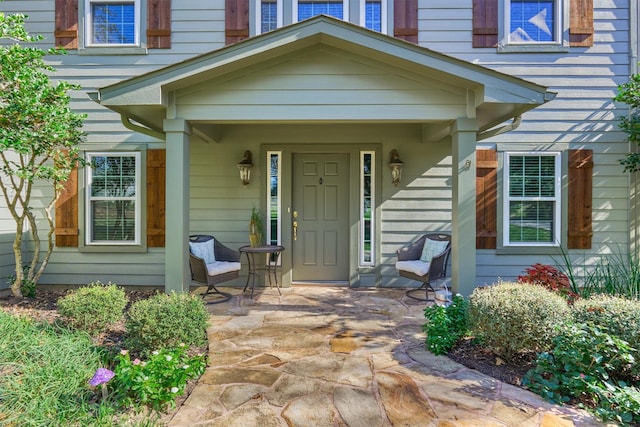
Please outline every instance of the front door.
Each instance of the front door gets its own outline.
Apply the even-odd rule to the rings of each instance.
[[[342,154],[294,154],[292,167],[293,185],[293,209],[294,233],[292,245],[292,281],[297,282],[314,282],[349,281],[349,154]]]

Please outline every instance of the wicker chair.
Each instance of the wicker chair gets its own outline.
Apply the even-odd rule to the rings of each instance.
[[[231,249],[221,243],[211,235],[193,235],[189,237],[190,251],[189,258],[192,280],[196,282],[207,286],[207,291],[202,295],[203,299],[209,295],[218,295],[222,297],[212,301],[206,301],[213,304],[228,301],[233,296],[229,293],[218,290],[215,285],[237,278],[241,269],[240,256],[239,252]],[[203,254],[202,247],[205,247],[212,252],[208,254]],[[210,240],[213,240],[213,248],[210,247]],[[203,255],[198,257],[194,252]],[[204,259],[213,256],[215,259]]]
[[[451,235],[442,233],[432,233],[423,235],[419,239],[397,251],[398,262],[396,262],[396,268],[400,276],[421,282],[423,284],[418,288],[413,288],[406,291],[406,295],[411,298],[423,301],[435,301],[435,290],[431,284],[436,281],[445,277],[448,260],[451,249]],[[446,242],[446,244],[440,243],[435,244],[440,247],[444,246],[444,249],[435,253],[429,262],[421,259],[425,245],[430,243],[426,240],[428,239],[434,242]],[[429,292],[433,292],[433,298],[429,298]],[[420,295],[423,291],[424,293],[424,298]]]

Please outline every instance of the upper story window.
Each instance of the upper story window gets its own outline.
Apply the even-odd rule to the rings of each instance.
[[[386,13],[383,13],[382,0],[366,0],[361,2],[364,10],[361,10],[361,17],[362,15],[361,24],[366,28],[380,32],[386,32],[386,22],[383,21],[383,16],[386,17]]]
[[[134,46],[139,44],[140,8],[140,0],[119,1],[113,0],[85,0],[85,20],[87,28],[86,35],[88,46]]]
[[[568,10],[565,6],[566,0],[508,0],[503,3],[502,18],[499,48],[504,51],[551,51],[568,48],[568,27]]]
[[[332,16],[339,19],[348,20],[347,12],[348,10],[348,0],[294,0],[294,21],[301,21],[322,14]]]
[[[560,241],[561,216],[560,201],[561,193],[560,188],[561,176],[560,153],[505,153],[505,171],[504,223],[503,230],[505,246],[557,246]]]
[[[135,245],[140,244],[141,225],[140,186],[140,153],[87,153],[87,159],[91,165],[87,170],[87,201],[86,205],[87,231],[87,245]]]
[[[388,0],[256,0],[256,33],[259,34],[274,30],[284,25],[308,19],[321,14],[352,22],[378,32],[387,33],[387,16]],[[357,9],[352,8],[357,4]],[[290,12],[285,15],[285,10]]]
[[[559,0],[510,0],[505,4],[508,10],[506,14],[509,20],[509,43],[542,43],[557,42],[559,38],[558,24],[560,20],[558,14],[559,8]]]
[[[278,19],[278,7],[279,3],[275,0],[263,0],[260,4],[260,11],[259,15],[261,16],[260,27],[260,33],[265,33],[277,29],[280,25]]]

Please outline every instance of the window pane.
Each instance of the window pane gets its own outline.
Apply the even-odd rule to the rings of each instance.
[[[277,5],[276,1],[270,0],[263,0],[261,3],[261,33],[268,32],[277,29]]]
[[[510,242],[542,242],[549,243],[553,242],[554,230],[553,211],[554,213],[554,202],[550,201],[510,201],[509,222],[509,230]]]
[[[555,197],[555,158],[552,156],[511,156],[509,164],[509,196],[516,197]]]
[[[268,244],[276,245],[279,244],[278,240],[279,232],[278,228],[280,224],[279,217],[279,190],[280,192],[279,181],[280,155],[275,153],[270,155],[269,163],[270,169],[269,175],[270,185],[269,212],[269,239]]]
[[[382,27],[381,22],[381,13],[382,9],[380,0],[366,0],[365,7],[365,27],[372,30],[377,31],[381,31]]]
[[[549,42],[554,41],[555,0],[510,0],[510,41],[515,42]]]
[[[362,264],[369,265],[373,265],[373,254],[372,250],[373,240],[372,232],[373,228],[373,222],[372,201],[373,197],[372,180],[372,168],[373,154],[363,152],[361,160],[362,169],[361,172],[361,181],[362,185],[361,192],[361,198],[362,202],[361,211],[361,240],[360,244],[361,252],[360,256]]]
[[[135,44],[135,9],[133,2],[124,3],[92,3],[91,10],[91,14],[93,21],[93,31],[92,42],[96,44]]]
[[[91,204],[91,210],[93,219],[92,234],[92,241],[131,241],[135,240],[135,201],[119,200],[117,201],[93,201]]]
[[[310,18],[317,15],[323,14],[335,17],[339,19],[343,19],[343,1],[305,1],[298,3],[298,20],[302,21],[302,20]]]

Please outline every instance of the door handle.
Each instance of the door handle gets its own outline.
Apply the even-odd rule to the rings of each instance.
[[[293,239],[294,241],[297,240],[297,233],[298,221],[293,221]]]

